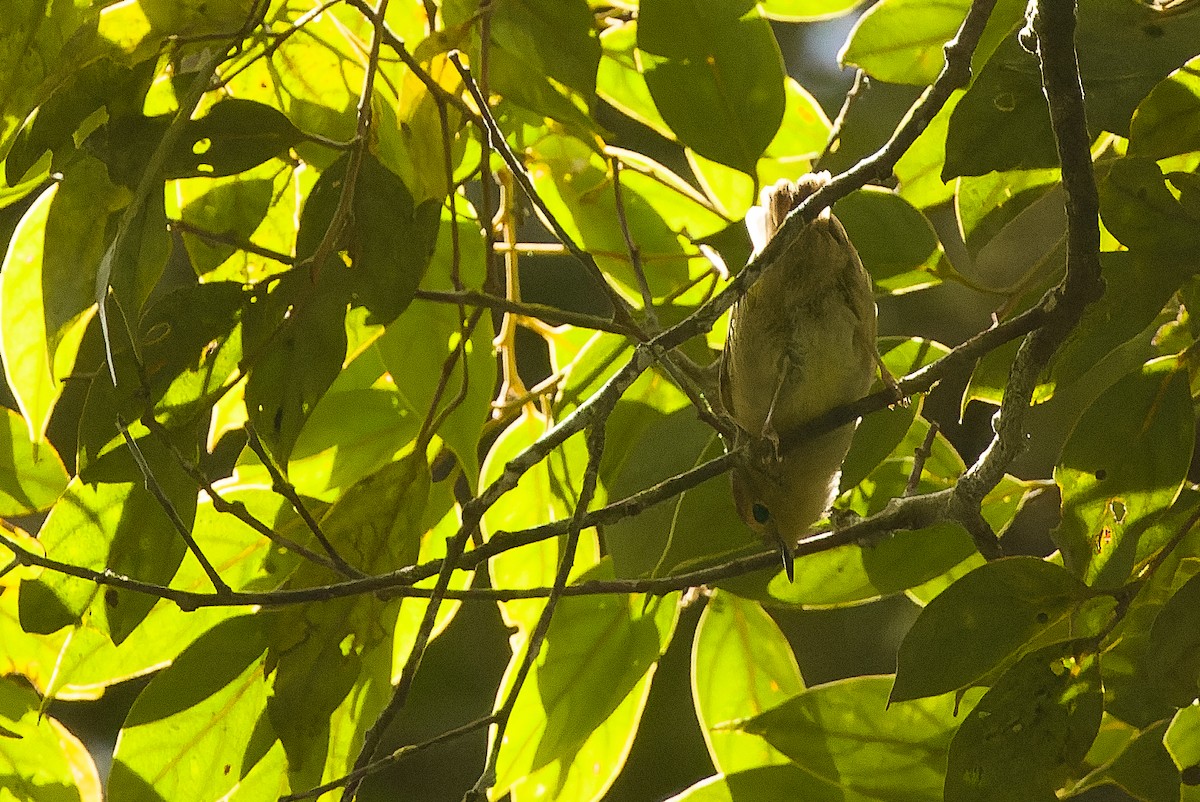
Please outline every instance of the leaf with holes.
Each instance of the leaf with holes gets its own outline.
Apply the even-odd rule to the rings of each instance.
[[[1108,389],[1083,413],[1063,448],[1054,476],[1062,491],[1062,522],[1053,534],[1069,570],[1089,584],[1112,589],[1124,583],[1141,554],[1139,541],[1163,511],[1170,507],[1186,477],[1193,450],[1194,420],[1187,370],[1179,357],[1171,356],[1149,362]]]

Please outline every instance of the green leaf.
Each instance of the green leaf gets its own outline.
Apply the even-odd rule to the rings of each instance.
[[[1181,797],[1181,776],[1173,763],[1168,749],[1164,747],[1164,733],[1169,729],[1165,720],[1147,728],[1137,735],[1104,772],[1103,777],[1140,800],[1191,800],[1192,794]]]
[[[87,16],[87,11],[70,0],[57,0],[44,3],[21,3],[7,8],[6,23],[0,35],[0,75],[6,76],[0,91],[0,153],[6,153],[12,136],[28,115],[47,93],[46,85],[51,77],[62,70],[64,62],[76,67],[73,61],[60,55],[73,34]]]
[[[149,84],[154,65],[151,61],[132,69],[121,66],[106,57],[67,74],[64,80],[38,108],[36,114],[23,125],[5,159],[5,177],[10,185],[18,184],[39,162],[47,151],[53,152],[52,167],[60,170],[77,153],[73,135],[90,133],[80,130],[98,109],[104,108],[109,118],[122,116],[133,111],[127,107],[132,99],[144,96]]]
[[[465,345],[465,354],[454,357],[464,327],[456,305],[417,299],[373,344],[368,354],[387,370],[391,384],[418,425],[428,416],[446,361],[455,359],[438,409],[445,409],[452,400],[458,403],[436,432],[455,453],[473,487],[479,472],[478,445],[491,408],[497,370],[491,342],[493,331],[486,314],[478,320]],[[476,220],[459,220],[457,226],[457,257],[449,225],[439,231],[437,248],[423,288],[435,291],[453,291],[456,267],[458,280],[468,287],[482,287],[485,264],[482,233]]]
[[[345,329],[347,290],[333,267],[327,267],[314,287],[307,269],[295,269],[257,286],[244,313],[244,352],[250,367],[245,393],[247,413],[257,432],[269,446],[278,461],[286,463],[297,437],[317,403],[342,368],[347,344]]]
[[[242,354],[239,321],[244,294],[240,286],[226,282],[189,286],[165,295],[142,317],[138,339],[141,360],[135,360],[132,345],[122,331],[114,332],[114,371],[105,367],[93,376],[79,421],[77,468],[84,481],[132,481],[143,478],[119,433],[117,420],[125,421],[133,438],[143,441],[148,431],[140,420],[148,413],[171,431],[174,445],[183,455],[194,451],[202,430],[208,427],[211,409],[235,380]],[[111,376],[113,371],[118,376],[115,388]]]
[[[601,34],[599,40],[603,50],[598,68],[596,89],[598,96],[624,114],[667,138],[674,138],[674,133],[659,113],[638,64],[639,56],[637,52],[637,19],[612,25]]]
[[[215,177],[228,176],[248,170],[285,152],[303,139],[304,135],[276,108],[249,99],[227,98],[214,104],[204,116],[187,122],[175,150],[168,158],[165,169],[167,179],[202,176]]]
[[[1114,162],[1106,178],[1100,183],[1101,213],[1105,227],[1127,248],[1152,255],[1155,260],[1193,272],[1200,269],[1200,212],[1181,203],[1182,187],[1169,185],[1168,180],[1176,178],[1164,176],[1160,167],[1153,160],[1130,157]]]
[[[1160,159],[1200,150],[1200,58],[1194,58],[1162,81],[1139,104],[1130,126],[1129,143],[1129,155]]]
[[[893,171],[900,184],[898,190],[899,195],[918,208],[923,209],[940,204],[953,197],[955,186],[942,179],[946,150],[947,132],[950,118],[964,92],[956,90],[925,129],[897,162]]]
[[[1153,322],[1186,278],[1180,271],[1170,268],[1142,250],[1100,253],[1101,267],[1106,286],[1105,295],[1087,307],[1079,324],[1069,335],[1051,365],[1048,381],[1057,386],[1065,386],[1077,381],[1121,345],[1135,338]]]
[[[639,8],[638,41],[646,82],[659,112],[681,142],[708,158],[751,174],[758,159],[777,132],[785,110],[784,72],[781,54],[769,25],[758,13],[753,3],[742,0],[736,3],[682,0],[646,0]]]
[[[1200,574],[1191,578],[1171,596],[1156,617],[1149,638],[1147,658],[1149,680],[1169,703],[1181,707],[1191,705],[1200,693],[1200,617],[1197,606],[1200,602]]]
[[[30,439],[28,427],[19,414],[12,410],[4,409],[5,422],[0,424],[0,517],[15,518],[48,509],[66,488],[69,478],[58,454],[49,442],[35,443]]]
[[[741,730],[762,736],[811,776],[801,788],[814,788],[812,799],[913,800],[940,801],[946,770],[947,751],[957,725],[955,714],[958,704],[949,694],[919,701],[899,702],[888,699],[889,676],[849,678],[810,689],[777,707],[741,723]],[[836,796],[820,786],[836,790]]]
[[[1061,567],[1033,557],[1013,557],[988,563],[967,574],[932,600],[922,612],[902,642],[898,653],[896,680],[889,699],[894,702],[942,694],[971,686],[1001,665],[1014,659],[1037,637],[1064,621],[1087,596],[1087,588]]]
[[[596,77],[601,48],[594,27],[592,13],[585,0],[504,0],[491,11],[491,33],[493,42],[508,53],[526,62],[535,73],[549,77],[581,93],[591,105],[596,93]]]
[[[1075,656],[1072,644],[1055,644],[1026,655],[996,681],[965,719],[951,744],[945,790],[946,802],[982,802],[1018,799],[1034,802],[1054,802],[1057,788],[1070,776],[1087,753],[1099,729],[1103,705],[1098,656]]]
[[[107,788],[110,797],[122,799],[218,799],[230,791],[253,765],[247,743],[267,705],[267,688],[263,674],[263,655],[267,647],[260,622],[255,615],[245,615],[223,622],[193,643],[140,693],[122,726]]]
[[[127,325],[132,328],[163,273],[172,249],[172,240],[167,228],[162,185],[157,183],[121,235],[106,276],[102,275],[129,321]],[[98,285],[97,295],[103,290]],[[99,269],[104,270],[103,260]]]
[[[351,258],[350,272],[338,280],[349,285],[351,305],[366,307],[370,313],[368,324],[387,324],[401,314],[411,301],[432,256],[439,225],[439,204],[429,200],[416,207],[411,193],[400,179],[371,154],[365,154],[362,159],[353,187],[353,196],[340,221],[338,217],[350,158],[346,155],[324,171],[306,201],[301,217],[296,250],[300,264],[316,257],[331,225],[339,222],[344,228],[333,242],[324,264],[312,266],[315,272],[333,271],[342,272],[336,252],[345,249]]]
[[[102,163],[89,159],[76,163],[60,184],[48,188],[26,211],[14,233],[0,275],[0,350],[3,354],[8,384],[28,424],[33,442],[41,442],[52,411],[62,390],[62,379],[71,372],[84,331],[94,312],[96,270],[106,246],[105,225],[97,223],[125,206],[130,200],[129,192],[110,183]]]
[[[38,539],[50,557],[95,571],[109,570],[144,581],[166,584],[174,575],[187,547],[154,496],[139,482],[86,484],[75,477],[42,524]],[[35,580],[23,583],[20,599],[20,618],[25,631],[47,634],[78,621],[95,599],[91,620],[118,643],[140,624],[156,601],[154,597],[114,587],[101,588],[96,583],[48,571]],[[157,482],[171,500],[185,526],[193,520],[197,488],[160,446],[157,453],[147,451],[147,458],[154,469]]]
[[[299,435],[288,465],[288,477],[300,495],[331,501],[335,500],[350,486],[394,460],[417,436],[421,421],[404,402],[403,396],[393,388],[373,387],[338,390],[334,387],[322,397]],[[367,357],[378,358],[370,352]]]
[[[674,509],[670,520],[666,545],[652,575],[661,576],[695,570],[722,562],[751,548],[761,551],[762,543],[738,516],[733,500],[728,476],[722,475],[711,478],[681,494],[675,502],[666,506]],[[676,414],[690,418],[694,431],[682,440],[689,445],[692,438],[703,438],[706,446],[686,469],[721,456],[725,450],[721,439],[707,427],[696,420],[694,412],[689,409]],[[678,449],[681,444],[659,441],[658,448]],[[642,528],[652,524],[648,521],[641,523]],[[665,433],[661,430],[654,434],[660,437]]]
[[[1197,53],[1195,44],[1200,38],[1200,19],[1191,14],[1168,14],[1150,6],[1118,0],[1084,0],[1079,4],[1076,40],[1089,124],[1096,130],[1108,131],[1123,136],[1130,136],[1130,121],[1136,107],[1159,81]],[[982,175],[992,170],[1027,169],[1056,166],[1057,158],[1046,102],[1040,86],[1040,70],[1036,56],[1024,50],[1014,36],[1002,41],[956,109],[950,123],[944,178],[966,175]]]
[[[718,590],[709,598],[697,628],[693,646],[691,679],[693,698],[710,755],[718,770],[728,774],[765,765],[786,764],[789,759],[758,738],[725,726],[730,721],[759,714],[804,690],[804,683],[790,645],[774,621],[758,603]]]
[[[0,760],[5,766],[4,783],[5,797],[33,802],[97,802],[103,798],[99,773],[85,746],[58,721],[46,715],[38,695],[21,683],[7,677],[0,677]]]
[[[607,162],[577,139],[559,135],[543,137],[532,149],[530,167],[533,173],[535,187],[552,213],[581,247],[592,253],[605,275],[628,290],[628,295],[637,297],[638,285],[631,263],[616,207],[616,198]],[[639,247],[652,296],[660,298],[684,287],[710,264],[655,209],[649,201],[631,187],[623,187],[622,197],[631,237]]]
[[[593,799],[610,785],[623,764],[643,709],[656,663],[668,644],[678,612],[677,594],[651,598],[629,595],[567,597],[560,600],[534,670],[529,673],[517,699],[499,757],[495,793],[510,791],[517,797],[543,787],[545,798],[566,800]],[[515,668],[523,658],[523,649],[516,648],[502,687],[507,694]],[[602,563],[585,578],[612,578],[611,563]]]
[[[53,684],[46,688],[46,694],[67,698],[96,695],[102,689],[158,669],[173,660],[187,646],[222,621],[244,612],[240,607],[208,607],[186,612],[172,602],[160,600],[125,640],[115,647],[106,635],[87,622],[69,632],[54,657]],[[297,557],[273,546],[272,541],[226,513],[217,512],[211,500],[203,498],[197,507],[193,535],[228,585],[235,590],[275,589],[295,567]],[[241,484],[229,479],[215,485],[223,498],[233,504],[239,504],[279,535],[294,541],[305,539],[308,531],[288,503],[268,487]],[[170,583],[173,588],[202,593],[211,592],[211,583],[195,558],[189,551]],[[320,514],[322,506],[309,501],[313,514]]]
[[[1035,207],[1049,195],[1054,195],[1051,202],[1062,207],[1061,193],[1052,192],[1059,185],[1059,171],[1055,169],[993,173],[978,178],[966,177],[959,179],[955,193],[955,211],[958,218],[960,232],[972,258],[978,258],[982,249],[1004,231],[1011,230],[1013,238],[1029,234],[1030,226],[1019,217],[1022,213]]]
[[[230,80],[227,89],[231,96],[260,102],[280,109],[299,130],[339,141],[348,141],[354,136],[356,128],[356,106],[362,91],[364,54],[371,24],[357,10],[334,8],[313,18],[306,18],[310,9],[288,4],[270,7],[265,22],[275,30],[288,30],[304,21],[299,35],[282,37],[268,55],[248,60]],[[322,154],[316,164],[328,164],[329,151],[321,147]]]
[[[918,412],[916,404],[906,408],[899,405],[872,413],[860,421],[849,451],[843,461],[839,492],[845,492],[859,484],[905,440]],[[896,377],[905,376],[945,356],[951,350],[937,341],[921,338],[880,337],[877,341],[877,348],[884,365]]]
[[[1086,100],[1089,125],[1124,136],[1130,136],[1130,120],[1137,106],[1161,80],[1198,53],[1200,37],[1200,17],[1194,14],[1165,13],[1156,7],[1117,0],[1085,0],[1080,3],[1077,47]]]
[[[1158,657],[1151,651],[1150,640],[1156,618],[1175,592],[1200,571],[1200,564],[1187,555],[1195,555],[1198,533],[1188,534],[1147,579],[1129,605],[1126,615],[1117,623],[1107,641],[1103,669],[1107,711],[1136,727],[1143,728],[1172,715],[1176,706],[1164,699],[1162,675],[1156,664]],[[1158,537],[1147,537],[1145,545],[1176,536],[1200,505],[1200,493],[1185,488],[1171,510],[1149,531]]]
[[[168,217],[181,220],[183,224],[177,226],[194,271],[206,281],[232,280],[245,284],[257,283],[290,267],[302,202],[318,179],[311,169],[276,169],[269,163],[247,172],[224,178],[193,178],[171,182],[167,193]],[[244,242],[289,257],[283,262],[239,249],[235,243]]]
[[[587,460],[586,447],[580,436],[570,439],[522,475],[515,489],[500,498],[483,516],[480,527],[490,540],[498,531],[511,532],[570,517],[577,499]],[[494,587],[546,587],[553,583],[557,570],[561,537],[534,543],[499,554],[487,563]],[[549,421],[527,405],[520,416],[509,425],[494,442],[481,467],[480,487],[488,486],[502,475],[508,463],[540,438],[548,429]],[[545,599],[502,601],[501,612],[506,622],[527,632],[537,624]],[[589,530],[581,533],[575,563],[575,574],[586,571],[598,561],[599,555],[595,537]]]
[[[1057,151],[1050,124],[1049,113],[1041,86],[1037,57],[1022,48],[1015,36],[1003,41],[959,101],[950,118],[945,141],[945,161],[941,176],[943,181],[960,176],[979,176],[989,172],[1057,166]]]
[[[759,4],[761,13],[769,19],[791,22],[807,22],[823,20],[849,14],[862,0],[764,0]]]
[[[385,704],[390,691],[392,647],[391,638],[400,601],[367,594],[289,606],[267,620],[269,647],[266,672],[273,673],[273,692],[266,707],[272,724],[287,752],[292,787],[310,787],[346,773],[352,765],[364,731]],[[431,477],[423,454],[414,452],[358,482],[319,519],[322,531],[338,552],[349,564],[369,574],[383,573],[414,563],[418,554]],[[321,587],[345,578],[326,567],[305,562],[286,583],[289,588]]]
[[[873,78],[886,82],[924,85],[932,83],[941,71],[944,61],[943,50],[946,42],[954,38],[970,4],[964,0],[885,0],[871,7],[858,21],[840,55],[842,64],[857,66]]]
[[[1190,704],[1177,712],[1171,721],[1162,740],[1163,744],[1175,765],[1181,772],[1190,770],[1193,774],[1200,763],[1200,707]]]
[[[925,216],[900,196],[890,191],[875,189],[862,189],[835,203],[833,210],[845,228],[875,284],[877,291],[889,294],[898,294],[924,288],[940,282],[934,272],[943,254],[936,234]]]
[[[1054,535],[1068,568],[1087,583],[1099,587],[1119,587],[1128,577],[1139,554],[1139,540],[1160,514],[1170,506],[1185,479],[1191,459],[1194,436],[1194,421],[1187,374],[1177,357],[1165,357],[1148,363],[1110,387],[1084,412],[1065,444],[1054,475],[1062,491],[1062,520]]]
[[[813,802],[842,802],[846,797],[841,789],[827,785],[821,777],[815,777],[807,771],[795,765],[788,764],[759,767],[727,775],[719,775],[702,780],[679,794],[669,798],[668,802],[793,802],[801,792],[804,799]]]

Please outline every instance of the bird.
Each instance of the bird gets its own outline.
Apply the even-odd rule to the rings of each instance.
[[[788,580],[794,580],[794,547],[836,499],[842,466],[857,424],[850,423],[781,451],[780,446],[792,432],[834,408],[865,396],[874,380],[877,365],[882,368],[876,345],[877,317],[871,278],[838,218],[825,207],[765,269],[733,307],[719,371],[720,395],[726,414],[736,423],[736,446],[759,442],[731,471],[733,495],[738,514],[765,542],[779,549]],[[810,173],[793,182],[785,179],[762,189],[759,202],[745,216],[756,256],[777,233],[788,214],[831,179],[828,172]]]

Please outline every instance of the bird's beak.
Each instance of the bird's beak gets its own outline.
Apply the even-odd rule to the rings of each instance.
[[[791,549],[785,541],[780,540],[779,546],[782,561],[785,572],[788,578],[789,582],[794,582],[794,556]]]

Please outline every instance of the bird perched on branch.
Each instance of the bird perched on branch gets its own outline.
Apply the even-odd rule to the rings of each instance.
[[[739,441],[766,441],[770,448],[756,448],[732,473],[733,494],[740,516],[769,543],[780,548],[788,578],[793,578],[793,547],[836,498],[842,463],[850,446],[856,424],[851,423],[785,450],[779,447],[790,433],[833,408],[863,397],[872,383],[879,358],[876,348],[876,313],[871,280],[839,220],[826,208],[813,222],[805,226],[734,306],[721,364],[721,395],[727,412],[737,424]],[[749,210],[745,220],[757,255],[776,234],[789,212],[830,180],[828,172],[804,175],[796,184],[784,180],[762,190],[761,204]]]

